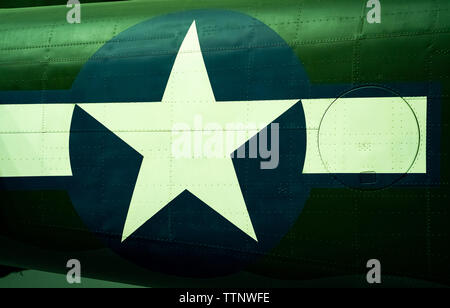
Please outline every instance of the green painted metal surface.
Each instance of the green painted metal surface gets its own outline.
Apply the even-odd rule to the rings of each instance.
[[[89,261],[88,270],[102,277],[120,277],[127,282],[162,285],[235,285],[275,285],[302,286],[305,279],[350,275],[365,275],[365,259],[380,258],[383,262],[383,270],[386,274],[441,283],[450,285],[449,244],[450,230],[449,188],[450,173],[449,156],[450,82],[448,72],[450,65],[450,3],[445,0],[382,0],[382,24],[368,24],[365,18],[367,10],[365,1],[264,0],[172,1],[135,1],[83,4],[82,24],[70,25],[65,19],[68,8],[61,6],[0,9],[0,91],[69,89],[84,63],[107,41],[122,31],[140,22],[159,15],[194,9],[222,9],[245,13],[263,22],[274,30],[292,47],[304,66],[312,84],[367,84],[404,82],[419,83],[439,83],[441,93],[429,92],[428,97],[438,96],[441,102],[440,118],[429,124],[440,126],[440,153],[433,154],[440,162],[439,182],[412,188],[389,188],[374,192],[335,188],[314,188],[297,222],[277,247],[243,273],[220,279],[201,281],[185,278],[174,278],[146,271],[106,251],[82,223],[65,191],[0,191],[0,260],[11,265],[50,270],[55,264],[63,264],[70,254]],[[30,254],[34,257],[35,263],[16,256]]]

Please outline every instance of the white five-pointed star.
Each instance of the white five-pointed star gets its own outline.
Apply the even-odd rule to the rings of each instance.
[[[161,210],[172,200],[186,189],[250,237],[256,241],[257,239],[230,156],[219,158],[194,157],[190,158],[173,158],[171,152],[173,136],[172,129],[176,123],[188,123],[193,127],[194,118],[199,116],[211,123],[217,123],[224,127],[229,123],[256,123],[269,124],[295,104],[299,100],[246,101],[236,102],[216,102],[202,55],[195,20],[190,27],[182,43],[177,55],[161,102],[111,103],[81,104],[79,106],[143,156],[142,162],[129,207],[122,235],[123,241]],[[237,134],[232,152],[258,132],[249,130],[246,134]]]

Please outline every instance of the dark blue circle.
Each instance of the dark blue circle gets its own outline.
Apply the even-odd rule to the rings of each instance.
[[[266,170],[260,168],[260,159],[232,159],[258,241],[253,240],[187,191],[178,196],[122,243],[121,236],[133,190],[143,157],[77,106],[71,119],[70,152],[73,180],[70,195],[74,206],[84,222],[105,244],[121,256],[152,270],[181,276],[210,277],[227,274],[243,269],[277,245],[301,213],[310,189],[302,174],[306,148],[305,117],[300,101],[276,120],[280,128],[279,138],[280,150],[279,164],[276,169]],[[138,24],[124,31],[105,44],[83,67],[72,88],[73,95],[86,102],[157,102],[161,99],[178,50],[189,27],[195,19],[204,59],[215,96],[217,101],[235,101],[289,99],[305,97],[309,87],[307,76],[297,56],[281,37],[260,21],[241,13],[213,10],[199,10],[160,16]]]

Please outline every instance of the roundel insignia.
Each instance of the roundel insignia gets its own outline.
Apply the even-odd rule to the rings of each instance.
[[[301,212],[310,189],[302,173],[306,150],[305,115],[300,100],[309,89],[308,78],[302,65],[289,45],[268,26],[249,16],[229,11],[201,10],[166,15],[142,22],[122,32],[99,49],[83,67],[73,85],[72,94],[85,103],[75,106],[70,131],[70,160],[73,176],[70,197],[83,222],[109,247],[118,254],[149,269],[171,274],[196,277],[213,277],[241,270],[274,248],[286,234]],[[216,132],[228,130],[226,123],[263,124],[248,138],[237,140],[227,157],[201,158],[195,154],[197,133],[209,133],[212,122],[220,125]],[[181,123],[191,125],[177,133],[186,133],[192,142],[192,154],[179,159],[173,157],[174,126]],[[250,146],[252,142],[267,150],[278,148],[276,157],[252,157]],[[275,159],[276,167],[262,169],[262,163]]]

